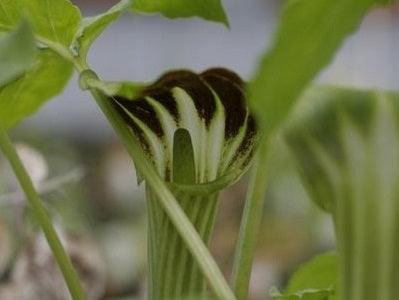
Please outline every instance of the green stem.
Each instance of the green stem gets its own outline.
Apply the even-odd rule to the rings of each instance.
[[[35,37],[36,41],[48,47],[64,59],[74,65],[75,69],[79,72],[81,72],[89,68],[86,62],[79,57],[73,55],[73,54],[68,48],[61,44],[56,43],[50,40],[44,38],[37,35],[35,35]]]
[[[74,300],[82,300],[86,299],[84,292],[77,275],[73,268],[72,264],[61,243],[53,226],[50,218],[44,206],[33,185],[31,180],[24,167],[16,151],[0,121],[0,147],[9,161],[34,213],[36,218],[42,229],[56,261],[63,275],[70,293]]]
[[[267,151],[267,142],[263,138],[260,142],[260,146],[254,164],[248,189],[247,199],[245,205],[234,259],[232,279],[232,283],[233,289],[238,300],[244,300],[248,298],[249,283],[250,279],[253,259],[255,249],[261,221],[263,209],[263,204],[266,190],[265,186],[267,171],[266,167]]]
[[[94,89],[90,90],[97,103],[125,146],[129,154],[135,162],[137,170],[146,180],[147,185],[168,217],[170,221],[174,226],[201,270],[214,293],[219,299],[236,299],[217,265],[203,241],[167,186],[165,182],[161,179],[157,172],[143,151],[137,139],[121,118],[112,105],[109,99],[100,92]],[[155,220],[150,220],[150,226],[157,226]],[[149,270],[152,272],[156,270]]]
[[[340,273],[339,292],[340,299],[347,300],[362,300],[385,299],[389,300],[398,299],[399,295],[398,279],[399,275],[398,264],[399,256],[397,251],[399,243],[399,238],[397,234],[399,227],[399,202],[397,197],[389,198],[374,184],[378,179],[373,177],[375,170],[368,170],[363,173],[371,176],[362,181],[360,185],[348,184],[341,196],[336,198],[336,209],[334,213],[334,218],[338,245]]]

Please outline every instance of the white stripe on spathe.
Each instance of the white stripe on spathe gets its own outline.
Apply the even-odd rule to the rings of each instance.
[[[202,183],[214,180],[234,168],[245,169],[250,160],[248,156],[252,154],[256,138],[256,134],[248,129],[249,114],[248,109],[243,110],[240,106],[233,112],[242,111],[245,115],[245,122],[237,128],[235,135],[227,138],[226,127],[227,112],[234,109],[234,104],[239,102],[234,99],[221,99],[215,90],[202,77],[190,72],[172,71],[163,76],[167,78],[176,74],[183,74],[188,76],[182,77],[181,82],[176,78],[173,86],[169,81],[166,88],[158,82],[148,88],[149,94],[144,93],[142,97],[133,101],[116,96],[115,100],[118,111],[133,122],[136,128],[135,133],[140,135],[140,141],[145,143],[149,156],[164,179],[168,181],[173,177],[172,171],[173,155],[173,139],[175,131],[180,128],[186,129],[190,134],[192,142],[196,169],[196,182]],[[209,103],[209,92],[211,93],[215,109],[211,115],[198,109],[204,109],[204,103]],[[155,117],[163,132],[155,132],[150,128],[158,128],[144,122],[140,117],[140,113],[151,122]],[[223,85],[230,84],[232,89],[239,89],[241,97],[245,94],[236,81],[228,81],[227,77],[223,77]],[[173,99],[175,107],[171,109],[165,105],[172,105],[170,100],[166,103],[162,101],[162,93],[169,93]],[[202,102],[200,90],[207,89],[207,102]],[[138,101],[143,101],[148,104],[141,106],[140,111],[132,106]],[[184,89],[185,79],[191,74],[189,90]],[[233,105],[225,110],[226,103]],[[242,147],[243,142],[248,143],[248,147]],[[199,87],[195,90],[196,79]],[[208,76],[212,70],[206,71]]]

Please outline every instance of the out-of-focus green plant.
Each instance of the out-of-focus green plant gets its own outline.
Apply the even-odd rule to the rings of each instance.
[[[43,204],[34,188],[33,184],[8,136],[5,127],[10,124],[4,123],[4,117],[0,117],[0,147],[9,161],[21,185],[41,227],[52,250],[55,258],[61,270],[71,294],[76,299],[85,299],[83,290],[75,271],[72,266],[71,262],[64,249],[51,223],[51,220],[45,209]],[[0,90],[4,91],[8,87],[6,84],[22,74],[26,73],[34,62],[37,52],[35,46],[33,34],[27,23],[23,22],[14,32],[5,37],[0,40],[0,65],[5,67],[0,71]]]
[[[318,72],[328,64],[339,47],[347,36],[355,30],[368,10],[378,4],[388,4],[393,1],[383,0],[348,1],[344,0],[334,1],[324,0],[320,1],[304,0],[288,1],[282,11],[273,44],[260,61],[257,71],[249,86],[250,94],[250,103],[258,117],[262,138],[250,183],[237,247],[233,273],[233,287],[238,298],[243,300],[247,297],[252,258],[262,212],[262,202],[265,196],[267,171],[268,143],[273,143],[274,137],[274,131],[287,116],[296,100]]]
[[[268,144],[273,143],[275,131],[286,117],[296,100],[318,72],[327,65],[345,38],[356,29],[365,14],[376,4],[388,4],[389,0],[290,0],[285,4],[272,47],[265,52],[247,93],[234,73],[220,70],[198,75],[188,72],[189,76],[167,76],[146,88],[140,82],[107,82],[100,80],[87,64],[86,58],[91,45],[107,26],[125,12],[160,13],[171,18],[196,16],[229,25],[220,0],[195,1],[179,0],[123,0],[103,14],[83,19],[79,9],[68,0],[1,0],[0,5],[0,30],[7,32],[15,30],[23,17],[31,25],[32,33],[25,24],[0,42],[0,124],[0,146],[11,162],[53,250],[74,299],[84,299],[83,291],[57,238],[46,213],[5,131],[22,119],[37,110],[43,102],[62,91],[75,69],[80,75],[79,82],[82,89],[89,90],[122,141],[135,163],[138,172],[147,185],[149,214],[149,249],[150,297],[157,299],[165,297],[177,298],[191,294],[206,296],[205,281],[215,297],[222,299],[246,299],[254,249],[260,221],[266,183]],[[335,221],[338,244],[338,293],[334,285],[319,287],[310,282],[287,289],[287,293],[273,295],[285,299],[324,299],[334,292],[344,300],[371,299],[397,299],[398,292],[393,283],[397,282],[396,236],[396,165],[396,130],[395,106],[398,98],[392,94],[316,88],[305,95],[306,108],[293,116],[285,132],[318,204],[332,212]],[[207,245],[216,211],[218,191],[238,178],[249,166],[255,142],[254,130],[245,99],[248,93],[252,109],[256,114],[260,130],[259,148],[251,179],[235,256],[232,287],[230,288],[209,252]],[[329,266],[322,258],[308,268],[315,274],[320,263],[327,270]],[[375,259],[367,260],[369,254]]]
[[[292,149],[314,200],[324,209],[333,215],[338,246],[339,278],[339,299],[398,299],[399,289],[397,283],[399,279],[399,268],[397,264],[399,257],[399,239],[396,233],[399,228],[399,168],[397,163],[399,159],[399,133],[398,120],[399,94],[376,91],[362,91],[346,89],[317,88],[306,93],[289,122],[286,133],[288,142]]]

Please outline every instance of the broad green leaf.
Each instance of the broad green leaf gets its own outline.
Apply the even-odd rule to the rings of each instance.
[[[1,87],[18,76],[22,74],[25,70],[31,66],[36,56],[36,48],[33,36],[29,26],[26,22],[23,22],[15,31],[8,35],[0,38],[0,87]]]
[[[36,37],[43,42],[49,41],[53,43],[69,47],[75,35],[81,21],[81,17],[79,9],[68,0],[0,0],[0,30],[10,30],[17,25],[22,17],[27,17],[34,30]]]
[[[21,6],[22,8],[21,0],[1,0],[0,3],[0,30],[5,31],[11,30],[12,28],[17,26],[21,19]]]
[[[72,74],[72,65],[61,58],[53,52],[46,49],[39,52],[37,60],[33,67],[26,72],[22,77],[4,87],[0,91],[0,118],[2,119],[4,126],[8,128],[15,124],[23,118],[37,110],[44,102],[57,94],[62,90]]]
[[[221,0],[134,0],[132,6],[133,10],[140,13],[160,13],[169,18],[192,17],[197,16],[206,20],[220,22],[229,27],[228,19],[222,5]]]
[[[335,287],[337,279],[337,257],[336,253],[325,253],[317,256],[302,266],[295,272],[291,278],[287,287],[285,293],[293,293],[297,292],[301,290],[314,289],[330,289]]]
[[[356,29],[363,17],[370,8],[377,4],[385,4],[391,2],[387,0],[299,0],[290,0],[283,10],[273,46],[264,56],[261,61],[258,70],[250,87],[252,97],[251,103],[254,110],[258,115],[267,134],[284,118],[295,100],[308,83],[312,80],[317,73],[330,62],[334,54],[346,37]]]
[[[270,295],[274,298],[272,299],[281,300],[329,300],[333,292],[331,289],[308,289],[296,292],[297,293],[288,294],[284,294],[280,293],[277,289],[273,288],[270,292]]]
[[[80,27],[76,35],[73,46],[74,50],[83,58],[86,58],[89,49],[91,45],[94,41],[105,29],[108,25],[116,20],[131,4],[131,0],[122,0],[111,8],[106,12],[102,14],[96,16],[84,18]]]
[[[284,293],[280,293],[275,289],[271,290],[271,295],[277,299],[286,300],[330,300],[335,299],[335,289],[338,275],[337,266],[337,255],[334,253],[328,253],[317,256],[299,268],[292,276]]]
[[[68,0],[24,0],[24,7],[23,14],[27,14],[35,29],[37,35],[43,38],[59,44],[69,47],[81,21],[81,15],[79,9]]]
[[[1,0],[0,3],[0,30],[5,31],[11,30],[12,29],[18,25],[22,18],[23,2],[23,0]]]

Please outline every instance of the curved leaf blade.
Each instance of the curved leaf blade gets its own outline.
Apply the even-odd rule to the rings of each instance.
[[[250,87],[252,97],[251,101],[255,112],[257,112],[266,133],[270,132],[286,115],[295,100],[306,86],[322,68],[328,64],[345,38],[356,29],[363,17],[371,7],[377,4],[386,4],[392,2],[388,0],[366,0],[362,1],[348,0],[291,0],[284,9],[281,17],[281,21],[272,48],[263,56],[258,70]]]
[[[291,278],[287,287],[285,293],[294,293],[301,290],[312,289],[330,289],[335,287],[337,279],[338,274],[337,267],[337,255],[333,251],[328,253],[322,254],[315,257],[303,265],[295,272]]]
[[[329,252],[324,254],[318,255],[302,266],[293,274],[284,293],[280,293],[277,289],[271,289],[271,296],[276,299],[283,300],[336,300],[335,291],[338,273],[337,266],[338,266],[337,255],[334,253]]]
[[[72,74],[73,69],[72,65],[61,58],[56,54],[50,50],[41,50],[38,56],[36,64],[30,69],[20,78],[4,87],[0,91],[0,118],[6,128],[10,128],[23,118],[33,113],[46,101],[62,91]]]
[[[132,6],[132,10],[139,13],[159,13],[169,18],[187,18],[196,16],[211,21],[219,22],[229,26],[228,18],[222,6],[221,0],[198,0],[194,1],[180,0],[134,0]]]
[[[281,300],[330,300],[330,296],[332,292],[330,289],[311,289],[295,292],[297,293],[289,294],[284,294],[280,293],[277,289],[273,289],[270,291],[270,295],[274,298],[272,299]]]

